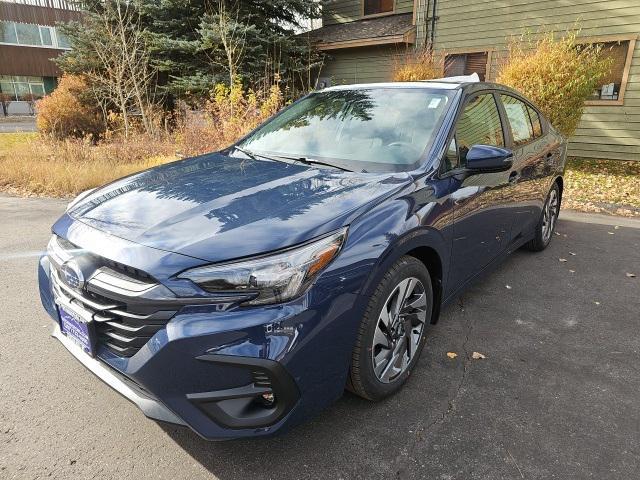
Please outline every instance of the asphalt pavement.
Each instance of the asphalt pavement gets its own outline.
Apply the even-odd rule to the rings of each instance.
[[[321,415],[277,438],[209,444],[185,428],[158,424],[145,418],[134,406],[87,371],[49,333],[50,321],[39,304],[36,280],[37,255],[47,243],[51,225],[64,209],[64,200],[0,198],[0,479],[195,479],[406,478],[449,479],[631,479],[640,477],[640,221],[563,213],[550,247],[542,253],[515,252],[500,268],[482,279],[443,312],[439,323],[428,330],[428,340],[417,369],[402,392],[376,405],[348,394]],[[487,357],[473,360],[473,351]]]
[[[36,132],[37,128],[35,122],[35,117],[22,117],[16,116],[14,117],[0,117],[0,133],[23,132]]]

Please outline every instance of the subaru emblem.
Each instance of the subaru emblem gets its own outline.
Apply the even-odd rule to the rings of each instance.
[[[81,289],[85,286],[85,281],[84,276],[81,270],[75,261],[70,260],[61,265],[61,273],[63,281],[70,287],[74,289]]]

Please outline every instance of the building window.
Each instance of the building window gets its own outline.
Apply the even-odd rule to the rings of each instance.
[[[622,103],[632,56],[635,43],[635,39],[627,39],[602,42],[592,42],[601,47],[600,54],[601,56],[612,59],[612,66],[609,74],[600,81],[600,83],[589,99],[588,103],[604,104],[611,103]]]
[[[485,80],[487,72],[488,56],[488,52],[470,52],[468,53],[450,54],[445,56],[444,73],[446,77],[454,76],[469,75],[477,73],[481,81]]]
[[[45,46],[53,46],[53,37],[52,33],[53,29],[52,27],[44,26],[40,26],[39,29],[41,41],[41,44]]]
[[[45,93],[44,80],[42,77],[21,76],[0,76],[0,93],[7,95],[11,98],[11,101],[31,101],[43,97]]]
[[[394,11],[394,0],[364,0],[364,16],[375,15],[387,13],[390,13]]]
[[[5,43],[16,44],[18,43],[17,39],[17,35],[15,27],[15,23],[11,22],[0,22],[0,42]]]
[[[2,21],[0,24],[0,43],[25,46],[52,47],[52,48],[69,49],[69,43],[65,36],[54,27],[23,23]]]

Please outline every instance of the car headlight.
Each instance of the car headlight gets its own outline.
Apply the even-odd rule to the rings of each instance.
[[[203,290],[214,293],[245,293],[252,296],[243,305],[260,305],[284,302],[302,294],[317,276],[338,254],[346,238],[347,229],[346,227],[329,235],[305,244],[275,254],[242,261],[200,267],[183,272],[177,277],[190,280],[199,285]]]
[[[89,189],[82,192],[73,199],[67,206],[66,210],[67,212],[73,207],[86,197],[93,192],[97,188],[91,188],[93,189]]]

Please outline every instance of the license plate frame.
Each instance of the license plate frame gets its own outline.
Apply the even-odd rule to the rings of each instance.
[[[70,339],[87,354],[91,357],[95,357],[95,332],[93,322],[88,322],[75,312],[58,304],[58,312],[60,329],[62,333]]]

